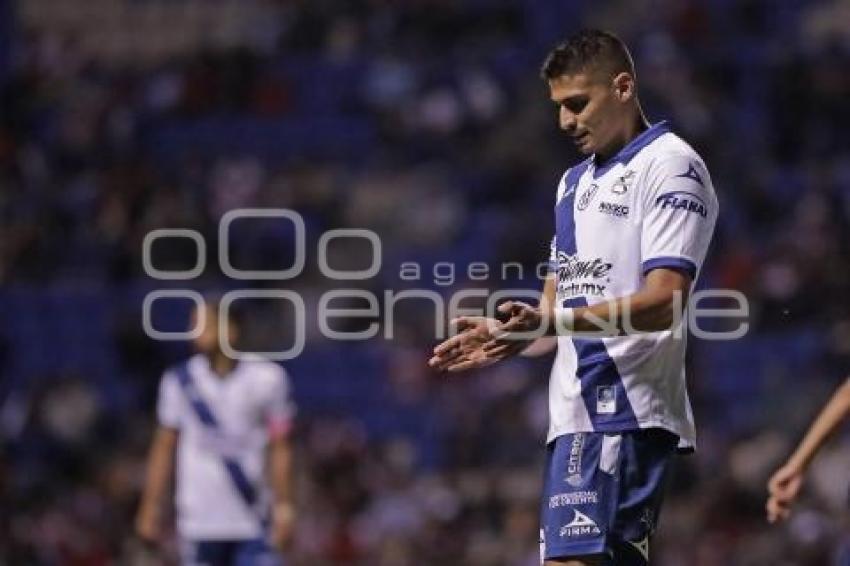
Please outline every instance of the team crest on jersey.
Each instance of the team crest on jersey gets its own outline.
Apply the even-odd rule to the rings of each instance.
[[[623,195],[628,191],[632,184],[636,173],[634,170],[627,170],[623,175],[618,178],[610,188],[611,192],[617,195]]]
[[[581,211],[585,210],[590,204],[599,188],[599,184],[593,183],[581,194],[578,200],[577,209]]]

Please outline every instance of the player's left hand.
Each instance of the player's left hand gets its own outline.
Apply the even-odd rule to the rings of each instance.
[[[284,550],[288,547],[292,540],[295,522],[295,511],[294,506],[290,503],[278,503],[274,505],[272,513],[272,522],[270,536],[270,542],[277,550]]]
[[[459,371],[489,365],[497,360],[488,359],[483,349],[484,345],[492,341],[500,325],[498,320],[485,317],[460,317],[450,321],[458,333],[435,347],[431,358],[428,363],[432,368],[442,371]]]
[[[538,337],[542,337],[542,328],[543,318],[540,310],[525,303],[517,301],[509,301],[499,306],[497,310],[503,314],[510,317],[506,322],[500,325],[490,341],[483,346],[484,353],[488,358],[501,359],[515,355],[521,352],[526,348]],[[530,338],[524,334],[537,332],[537,336]]]
[[[499,306],[497,309],[501,313],[510,317],[507,321],[499,327],[500,334],[499,339],[518,338],[515,334],[511,337],[511,333],[525,333],[539,331],[543,322],[543,316],[540,309],[519,301],[507,301]]]

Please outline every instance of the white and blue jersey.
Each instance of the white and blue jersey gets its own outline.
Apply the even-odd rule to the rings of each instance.
[[[567,171],[559,184],[555,209],[557,231],[552,241],[550,264],[557,282],[557,304],[566,307],[585,306],[633,294],[640,289],[648,272],[659,267],[684,271],[696,280],[714,230],[719,205],[703,160],[687,143],[671,132],[663,121],[641,133],[600,168],[592,157]],[[660,427],[679,435],[681,448],[693,447],[695,440],[694,423],[686,389],[684,362],[686,333],[673,330],[599,338],[558,337],[558,350],[551,374],[549,396],[550,422],[547,443],[564,434],[580,432],[613,432]]]
[[[161,381],[157,412],[160,425],[179,431],[176,476],[177,525],[180,536],[188,541],[226,541],[259,539],[265,534],[262,513],[267,494],[265,478],[266,452],[271,437],[288,434],[295,412],[287,374],[279,365],[259,358],[240,361],[225,378],[216,375],[207,356],[198,353],[185,362],[166,371]],[[245,491],[258,493],[247,496]]]

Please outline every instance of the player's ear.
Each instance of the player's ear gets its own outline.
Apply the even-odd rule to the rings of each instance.
[[[614,94],[620,102],[626,102],[632,99],[635,95],[635,81],[633,76],[626,72],[622,72],[613,77],[613,82]]]

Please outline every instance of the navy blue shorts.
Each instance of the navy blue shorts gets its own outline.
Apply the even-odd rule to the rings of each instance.
[[[283,562],[279,554],[272,549],[263,539],[250,539],[246,540],[183,540],[181,551],[181,565],[186,566],[282,566]]]
[[[662,501],[665,480],[678,445],[678,436],[663,429],[646,429],[619,433],[576,433],[563,435],[548,445],[541,515],[541,560],[605,554],[616,566],[644,566],[648,565],[649,541],[657,521]]]

